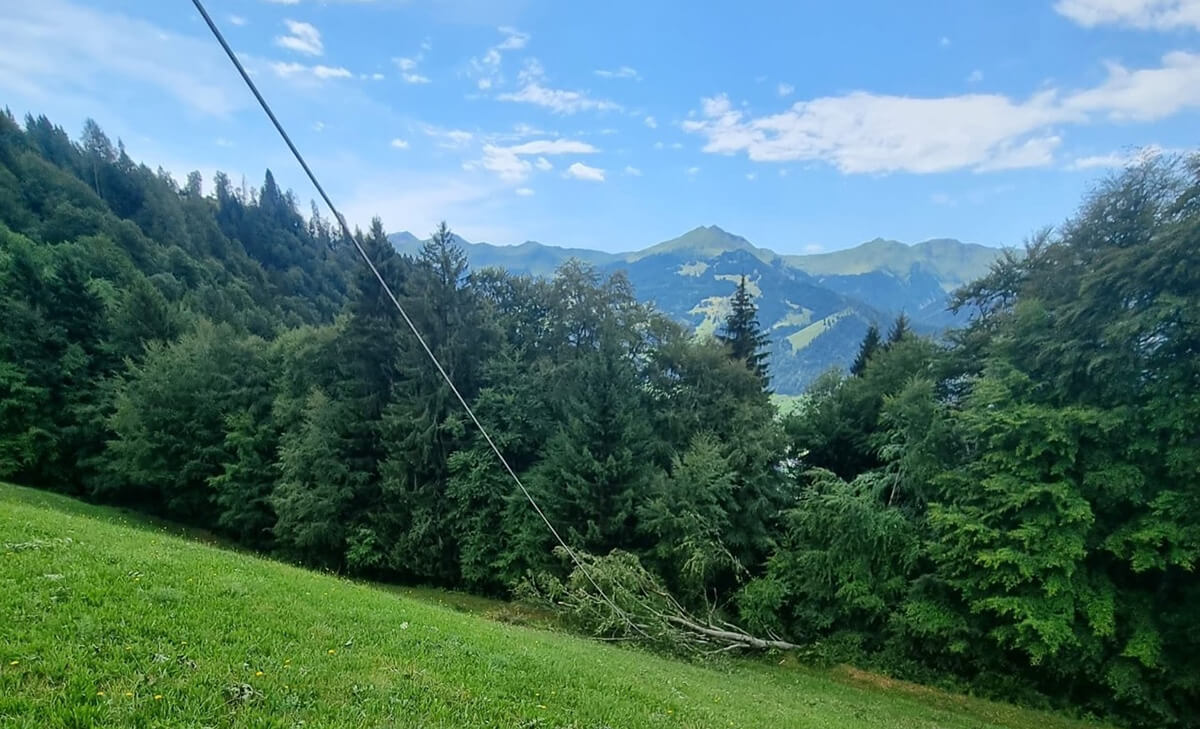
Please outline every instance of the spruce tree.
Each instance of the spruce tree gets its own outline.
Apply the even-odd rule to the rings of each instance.
[[[893,324],[889,332],[886,347],[890,347],[899,342],[912,333],[910,321],[905,313],[901,312]]]
[[[871,324],[862,342],[858,353],[850,368],[850,374],[854,376],[861,376],[867,365],[871,357],[880,349],[881,343],[881,335],[877,325]]]
[[[731,313],[727,316],[722,332],[717,337],[730,348],[732,357],[745,363],[749,369],[759,375],[765,385],[768,379],[767,353],[768,337],[761,329],[757,319],[757,309],[747,289],[745,275],[743,275],[731,301]]]

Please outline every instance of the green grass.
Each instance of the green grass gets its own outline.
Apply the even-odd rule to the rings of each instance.
[[[765,661],[731,661],[714,667],[686,664],[557,632],[481,618],[503,604],[427,590],[408,590],[408,594],[307,571],[205,543],[171,528],[49,494],[0,484],[0,727],[529,727],[595,729],[702,727],[901,727],[946,729],[996,727],[1051,729],[1087,726],[1058,717],[879,679],[852,671],[828,672]]]

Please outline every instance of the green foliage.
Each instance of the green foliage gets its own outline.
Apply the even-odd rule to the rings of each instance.
[[[762,379],[765,387],[768,378],[767,365],[769,337],[761,328],[757,319],[757,309],[747,288],[746,278],[743,274],[731,300],[731,310],[725,321],[719,338],[729,347],[733,358],[742,362]]]
[[[636,297],[628,279],[569,260],[549,280],[469,270],[466,255],[444,223],[413,259],[395,252],[379,219],[356,237],[518,476],[566,541],[581,551],[615,594],[657,614],[700,609],[831,656],[872,662],[913,677],[954,677],[979,691],[1065,703],[1144,726],[1188,726],[1200,711],[1199,581],[1200,373],[1200,160],[1153,161],[1103,183],[1058,233],[1045,232],[954,296],[971,323],[941,344],[917,335],[902,315],[884,342],[870,329],[851,374],[826,373],[787,416],[778,418],[767,390],[765,339],[744,277],[720,339],[696,339]],[[92,122],[78,144],[46,120],[0,115],[0,446],[0,475],[122,504],[207,529],[289,559],[376,578],[433,582],[497,594],[526,579],[541,595],[581,601],[587,575],[551,555],[558,543],[471,423],[372,273],[352,268],[351,250],[318,215],[305,219],[268,171],[261,189],[237,189],[219,173],[208,196],[196,175],[181,190],[170,177],[136,164]],[[594,593],[578,607],[580,624],[609,638],[632,638],[610,619]],[[664,649],[675,626],[650,641]]]

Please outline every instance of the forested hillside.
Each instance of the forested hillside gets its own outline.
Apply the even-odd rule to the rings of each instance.
[[[967,319],[949,310],[949,295],[960,286],[985,274],[1002,250],[953,240],[933,240],[913,245],[877,239],[847,250],[812,255],[782,256],[713,225],[698,227],[676,238],[634,251],[614,254],[594,250],[561,248],[529,241],[514,247],[456,240],[476,266],[494,266],[515,274],[549,275],[571,258],[595,265],[604,273],[623,273],[633,283],[638,298],[702,335],[712,335],[729,311],[730,301],[741,276],[745,275],[768,337],[773,389],[789,396],[803,392],[819,375],[834,367],[849,368],[862,338],[872,325],[881,326],[903,313],[921,333],[935,335]],[[388,236],[400,252],[415,255],[424,242],[412,233],[402,232]]]
[[[944,342],[922,338],[901,319],[867,332],[851,371],[822,376],[795,413],[776,418],[753,279],[736,277],[733,306],[702,339],[639,299],[628,277],[569,262],[546,279],[473,268],[444,225],[412,257],[395,252],[378,220],[358,237],[547,515],[619,598],[651,584],[686,609],[806,646],[810,657],[870,665],[922,680],[960,682],[981,693],[1108,715],[1140,726],[1195,726],[1200,712],[1200,584],[1200,263],[1200,160],[1150,161],[1100,185],[1072,220],[956,292],[954,302],[968,324]],[[77,143],[46,120],[3,117],[0,132],[0,478],[125,505],[207,529],[281,558],[383,580],[430,582],[494,594],[556,595],[560,605],[586,605],[590,586],[552,553],[553,540],[413,342],[386,296],[315,212],[307,220],[269,175],[253,190],[193,175],[181,189],[165,174],[136,164],[91,123]],[[626,626],[593,612],[574,611],[578,624],[611,638],[631,638]]]

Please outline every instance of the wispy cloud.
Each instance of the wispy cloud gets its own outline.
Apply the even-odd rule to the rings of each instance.
[[[626,166],[624,169],[624,174],[628,176],[642,176],[642,172],[639,168],[632,166]]]
[[[400,78],[405,82],[411,84],[425,84],[430,83],[430,78],[418,72],[419,65],[424,61],[426,52],[432,48],[430,42],[426,41],[421,44],[417,54],[410,57],[393,57],[392,61],[400,72]]]
[[[508,26],[501,26],[498,30],[504,37],[500,42],[490,47],[480,56],[471,58],[468,63],[472,74],[476,79],[477,87],[481,90],[488,90],[502,83],[504,79],[501,68],[504,55],[507,51],[519,50],[525,47],[530,39],[530,35]]]
[[[659,126],[654,116],[646,116],[643,121],[648,128],[655,129]]]
[[[274,42],[278,46],[303,54],[317,56],[323,55],[324,49],[320,32],[316,27],[308,23],[288,19],[283,21],[288,30],[288,34],[276,37]]]
[[[1059,0],[1054,7],[1057,12],[1084,27],[1111,25],[1150,30],[1169,30],[1179,28],[1189,28],[1200,29],[1200,0]]]
[[[629,66],[621,66],[616,69],[596,69],[593,74],[602,78],[613,79],[626,79],[641,80],[641,76],[637,70]]]
[[[580,180],[598,182],[605,182],[605,170],[598,168],[589,166],[579,162],[576,162],[568,167],[565,174],[569,177]]]
[[[180,35],[146,21],[58,0],[40,0],[36,2],[7,4],[0,28],[0,89],[16,92],[34,99],[75,97],[94,110],[102,108],[101,104],[131,102],[149,86],[191,109],[220,117],[246,105],[244,92],[228,74],[227,61],[215,53],[210,40]],[[96,89],[108,86],[111,78],[122,81],[116,88],[126,95],[96,94]]]
[[[974,69],[967,77],[966,80],[969,83],[977,83],[983,81],[984,75],[982,71],[978,69]]]
[[[437,146],[444,149],[459,149],[470,143],[476,137],[472,132],[460,129],[447,129],[431,125],[425,125],[420,128],[424,134],[434,139]]]
[[[1068,165],[1068,169],[1075,170],[1085,170],[1099,168],[1123,168],[1150,160],[1165,154],[1177,153],[1183,150],[1165,149],[1158,145],[1150,145],[1143,147],[1111,152],[1107,154],[1078,157]]]
[[[408,149],[410,145],[408,141],[404,139],[400,138],[394,138],[389,142],[390,147],[401,150]]]
[[[610,100],[593,98],[584,92],[549,88],[536,81],[528,83],[518,91],[503,93],[497,96],[497,100],[530,104],[548,109],[555,113],[567,115],[590,110],[600,111],[619,110],[622,106]]]
[[[962,169],[981,171],[1050,165],[1062,140],[1060,128],[1106,118],[1112,121],[1153,121],[1200,105],[1200,54],[1175,52],[1165,55],[1159,68],[1132,70],[1110,63],[1106,80],[1095,87],[1069,93],[1047,88],[1022,101],[994,93],[930,98],[906,97],[859,92],[798,102],[781,113],[755,117],[734,106],[725,94],[703,100],[700,119],[684,121],[683,130],[706,137],[705,152],[727,155],[745,153],[752,161],[769,162],[811,160],[828,162],[846,173],[914,172],[928,173]]]
[[[783,97],[789,96],[794,92],[795,88],[792,84],[782,82],[777,85],[777,92],[778,96]]]
[[[533,196],[535,193],[533,189],[526,187],[518,188],[514,191],[516,195],[520,196],[525,197]]]
[[[335,67],[318,64],[312,65],[290,62],[272,62],[269,67],[279,77],[287,79],[315,79],[320,81],[343,78],[352,78],[355,74],[343,67]]]
[[[247,20],[243,16],[237,15],[231,15],[227,17],[231,24],[237,26],[244,26],[247,24]]]
[[[599,151],[592,145],[581,141],[562,139],[537,140],[509,146],[493,144],[485,144],[480,159],[467,162],[463,165],[466,170],[482,169],[493,173],[508,182],[519,182],[527,179],[535,167],[543,171],[550,169],[552,165],[544,156],[549,155],[574,154],[591,154]],[[526,158],[537,156],[536,163]]]

